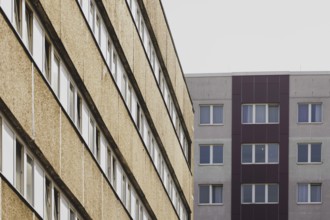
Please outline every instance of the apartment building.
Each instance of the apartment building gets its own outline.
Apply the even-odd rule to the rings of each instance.
[[[329,209],[330,201],[329,193],[330,187],[330,175],[327,171],[330,166],[330,152],[328,148],[329,143],[330,119],[329,111],[330,105],[330,72],[249,72],[245,73],[217,74],[191,74],[186,76],[188,86],[193,100],[195,112],[195,154],[194,213],[195,219],[250,220],[320,220],[329,219],[330,213]]]
[[[63,0],[59,1],[43,0],[0,0],[0,186],[0,219],[45,219],[49,220],[120,219],[146,220],[153,219],[174,219],[187,220],[192,218],[193,196],[193,151],[192,147],[194,114],[190,97],[162,6],[160,1],[122,0]]]

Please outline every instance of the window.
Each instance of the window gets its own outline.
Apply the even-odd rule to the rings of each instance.
[[[200,185],[199,188],[199,203],[202,204],[222,204],[223,202],[223,198],[222,200],[223,194],[223,186],[221,185]]]
[[[221,105],[201,105],[200,108],[200,123],[201,125],[206,124],[223,124],[223,106]]]
[[[16,141],[16,184],[16,188],[22,195],[23,193],[23,147],[21,143],[17,140]]]
[[[245,124],[263,124],[270,123],[274,124],[275,123],[279,123],[279,105],[277,104],[245,104],[243,105],[242,106],[242,123]]]
[[[60,195],[56,188],[54,188],[54,220],[59,220],[60,216]]]
[[[46,176],[45,181],[46,190],[45,195],[45,219],[50,220],[52,219],[51,213],[52,209],[52,191],[51,182]]]
[[[108,65],[110,68],[111,70],[112,61],[112,57],[111,56],[112,52],[111,49],[112,51],[111,42],[112,41],[108,40],[107,47],[107,59]]]
[[[58,98],[59,96],[59,85],[60,69],[60,60],[55,54],[54,56],[54,61],[53,65],[54,63],[52,70],[52,77],[51,81],[52,87],[54,91]]]
[[[45,69],[44,68],[46,78],[50,84],[51,80],[51,44],[46,37],[45,42],[45,48],[44,65],[45,65],[44,67]]]
[[[277,164],[279,161],[279,144],[243,144],[241,147],[241,163],[244,164],[259,164],[272,163]]]
[[[112,166],[111,159],[111,151],[109,147],[107,149],[107,176],[110,181],[111,179],[111,164]]]
[[[137,219],[139,219],[139,201],[140,200],[136,199],[135,204],[135,219],[139,220]]]
[[[82,122],[82,99],[79,94],[78,96],[77,94],[77,126],[79,130],[79,131],[83,131],[81,130],[82,126],[81,128]]]
[[[126,75],[123,74],[122,89],[122,94],[124,99],[126,103],[128,103],[127,100],[128,100],[127,97],[127,79]]]
[[[139,104],[137,104],[137,109],[136,120],[137,122],[136,123],[139,130],[140,128],[140,108]]]
[[[71,208],[70,210],[70,220],[75,220],[75,214],[73,210]]]
[[[25,14],[26,28],[27,34],[26,32],[27,40],[27,47],[30,52],[31,53],[32,53],[32,49],[33,47],[32,43],[33,37],[32,39],[33,33],[33,15],[32,11],[28,6],[26,3]]]
[[[94,27],[94,18],[95,20],[94,16],[94,12],[95,10],[93,1],[90,1],[90,13],[89,17],[90,15],[89,19],[91,28],[94,33],[95,28]]]
[[[140,209],[140,215],[139,220],[143,220],[143,214],[144,216],[143,211],[143,207],[141,204]]]
[[[69,90],[69,115],[72,120],[74,120],[74,116],[75,110],[74,108],[75,104],[75,89],[72,83],[70,81]]]
[[[200,164],[223,164],[223,145],[200,145]]]
[[[131,212],[131,186],[128,182],[127,191],[128,191],[127,202],[127,207],[130,214]]]
[[[121,194],[123,203],[126,207],[126,178],[123,174],[122,179],[122,196]]]
[[[299,143],[298,146],[298,163],[320,163],[321,161],[321,143]]]
[[[128,108],[131,112],[132,104],[132,88],[129,84],[128,86],[127,98]]]
[[[112,72],[113,70],[113,76],[116,82],[117,80],[117,56],[114,50],[113,51],[113,67]]]
[[[95,32],[95,37],[98,44],[100,45],[101,41],[101,32],[100,34],[101,30],[101,23],[99,15],[96,15],[96,19]]]
[[[101,138],[99,129],[97,127],[96,129],[96,141],[95,152],[95,156],[98,162],[100,162],[100,140],[101,142],[100,138]]]
[[[299,103],[298,106],[298,122],[303,123],[313,123],[322,122],[322,104],[320,103]]]
[[[300,203],[321,203],[321,183],[299,183],[298,186],[298,191],[297,202]]]
[[[30,204],[33,204],[33,171],[33,162],[32,158],[28,155],[26,155],[26,162],[27,160],[26,169],[26,197],[27,199]]]
[[[21,0],[14,0],[14,25],[16,30],[19,34],[20,35],[21,35],[22,27],[22,9]]]
[[[116,160],[113,156],[112,158],[112,170],[113,168],[112,173],[112,178],[113,176],[112,183],[113,187],[116,191],[116,180],[117,180],[116,176],[117,172],[116,170],[117,168],[116,164]]]
[[[94,149],[95,137],[95,127],[94,122],[92,118],[90,118],[89,129],[89,148],[91,149],[92,153],[94,153]]]
[[[278,184],[243,184],[241,188],[242,193],[241,191],[242,201],[241,199],[242,204],[264,203],[278,203],[278,195],[279,193]]]

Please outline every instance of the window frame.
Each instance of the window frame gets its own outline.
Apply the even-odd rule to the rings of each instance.
[[[278,183],[244,183],[242,184],[241,185],[241,205],[248,205],[253,204],[251,205],[275,204],[279,204],[279,202],[280,188]],[[265,198],[264,202],[256,202],[255,199],[256,198],[255,191],[255,186],[257,185],[264,185],[265,189]],[[277,202],[269,202],[269,185],[277,185]],[[243,187],[247,185],[251,185],[252,187],[252,191],[251,202],[244,202],[244,194]]]
[[[242,144],[241,145],[241,165],[257,165],[274,164],[279,164],[280,158],[280,144],[278,143],[244,143]],[[256,150],[255,152],[256,145],[265,145],[265,162],[255,162],[256,160]],[[272,144],[276,144],[278,147],[278,161],[276,162],[269,162],[269,145],[271,145]],[[252,162],[243,162],[243,146],[246,145],[252,145]]]
[[[256,124],[280,124],[280,104],[278,103],[243,103],[245,104],[241,104],[241,124],[247,125]],[[256,122],[256,106],[262,106],[265,105],[265,122]],[[278,106],[278,122],[269,122],[269,107],[272,106]],[[243,109],[244,106],[252,106],[252,122],[244,122],[243,119],[244,112]]]
[[[198,205],[201,206],[220,206],[224,204],[223,198],[223,194],[224,190],[223,191],[224,185],[220,183],[218,184],[199,184],[198,187]],[[209,194],[208,203],[201,203],[200,200],[200,192],[201,194],[200,187],[203,186],[208,186]],[[213,203],[213,198],[212,200],[213,194],[213,192],[215,187],[221,187],[222,192],[221,197],[221,203]]]
[[[323,163],[322,152],[322,143],[320,142],[300,142],[302,143],[297,143],[297,159],[296,163],[299,165],[305,165],[307,164],[312,165],[316,164],[315,165],[321,164]],[[312,144],[320,144],[321,146],[320,159],[321,157],[320,162],[313,162],[311,161],[312,155]],[[307,162],[302,162],[298,161],[299,159],[299,145],[302,144],[307,144],[308,149],[307,152]]]
[[[199,107],[199,125],[202,126],[219,126],[224,125],[224,116],[223,118],[224,110],[224,104],[200,104]],[[208,106],[210,108],[209,113],[210,113],[210,117],[209,119],[210,123],[201,123],[201,107],[203,106]],[[222,107],[222,122],[220,123],[214,123],[213,110],[213,109],[215,106]]]
[[[323,103],[321,102],[298,102],[297,105],[297,124],[323,124],[323,120],[324,116],[323,113],[324,115],[323,107]],[[319,122],[312,122],[312,105],[319,105],[317,104],[321,105],[321,121]],[[308,121],[306,122],[300,122],[299,119],[299,105],[305,105],[303,104],[308,105]]]
[[[205,146],[209,146],[210,151],[209,155],[210,155],[209,161],[211,162],[207,163],[201,163],[201,160],[199,159],[199,165],[202,166],[219,166],[224,165],[224,158],[223,156],[224,144],[200,144],[199,147],[199,157],[200,159],[201,157],[200,151],[201,147]],[[222,148],[222,163],[214,163],[213,161],[214,157],[213,159],[214,151],[214,146],[221,146]]]
[[[318,182],[309,183],[303,182],[299,182],[297,183],[296,198],[296,204],[301,205],[319,205],[323,203],[322,200],[323,196],[322,198],[322,183]],[[320,194],[320,202],[311,202],[311,187],[312,185],[316,185],[320,186],[321,193]],[[308,186],[307,196],[308,196],[307,202],[299,202],[299,185],[301,184],[307,184]]]

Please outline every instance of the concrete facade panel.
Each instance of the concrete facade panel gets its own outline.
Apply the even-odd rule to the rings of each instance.
[[[0,194],[1,204],[1,218],[4,219],[24,219],[29,220],[38,219],[33,215],[35,215],[33,212],[22,200],[5,181],[4,181],[1,176],[0,180],[1,196]]]
[[[7,24],[1,13],[0,15],[0,33],[1,37],[0,44],[0,61],[1,59],[0,72],[1,85],[0,88],[0,96],[10,109],[16,116],[27,133],[28,133],[32,136],[33,125],[32,116],[32,67],[32,62],[26,55],[22,47],[13,33]],[[13,61],[19,61],[20,65],[13,65]],[[17,51],[14,53],[11,51]],[[14,82],[16,83],[9,83]]]

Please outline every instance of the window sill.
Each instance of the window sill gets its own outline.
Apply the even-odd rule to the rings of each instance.
[[[200,124],[198,125],[203,127],[206,126],[224,126],[224,124],[222,123],[218,123],[220,124]]]
[[[297,122],[297,125],[321,125],[324,123],[322,122]]]
[[[198,206],[222,206],[225,204],[221,203],[199,203]]]
[[[268,123],[264,122],[266,123],[247,123],[241,122],[242,125],[276,125],[280,124],[280,122]]]
[[[203,164],[200,163],[197,165],[202,166],[223,166],[224,164],[223,163],[219,163],[207,164]]]
[[[298,202],[295,204],[300,205],[322,205],[322,202]]]
[[[280,203],[277,202],[270,202],[266,203],[241,203],[241,205],[275,205]]]
[[[322,162],[298,162],[295,164],[300,165],[321,165],[324,163]]]
[[[241,165],[277,165],[280,163],[276,162],[278,163],[241,163]]]

